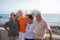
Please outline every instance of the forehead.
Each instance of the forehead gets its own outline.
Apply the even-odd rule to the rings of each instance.
[[[23,13],[23,11],[18,11],[18,13]]]
[[[11,17],[13,15],[15,15],[15,13],[11,13]]]
[[[41,14],[37,14],[36,17],[39,16],[41,16]]]

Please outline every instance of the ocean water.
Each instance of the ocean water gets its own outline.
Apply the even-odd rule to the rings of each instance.
[[[9,21],[9,18],[10,18],[10,14],[0,14],[0,16],[1,18],[0,18],[0,24],[4,23],[3,24],[6,23],[7,21]],[[2,17],[1,16],[2,16]]]
[[[42,17],[47,21],[49,25],[59,25],[60,27],[60,14],[42,14]],[[0,14],[0,17],[2,16],[4,17],[0,18],[0,22],[1,23],[6,23],[8,20],[9,22],[10,14]]]
[[[60,27],[60,14],[44,14],[42,15],[45,20],[51,25],[59,25]]]

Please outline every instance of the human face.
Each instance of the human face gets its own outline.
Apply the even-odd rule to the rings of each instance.
[[[19,11],[19,16],[23,17],[24,14],[23,11]]]
[[[12,16],[12,20],[16,20],[16,15],[14,14],[12,14],[11,18]]]
[[[39,21],[41,20],[41,15],[39,14],[36,15],[36,20]]]
[[[31,23],[32,23],[32,21],[29,17],[28,19],[28,22]]]

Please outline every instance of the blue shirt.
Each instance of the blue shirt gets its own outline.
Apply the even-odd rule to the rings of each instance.
[[[27,24],[26,33],[25,38],[30,39],[34,39],[34,35],[35,35],[33,31],[34,26],[35,28],[34,23],[30,24],[29,23]]]

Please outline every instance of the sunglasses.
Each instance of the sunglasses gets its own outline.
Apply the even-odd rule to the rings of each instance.
[[[17,15],[12,15],[15,16]]]

